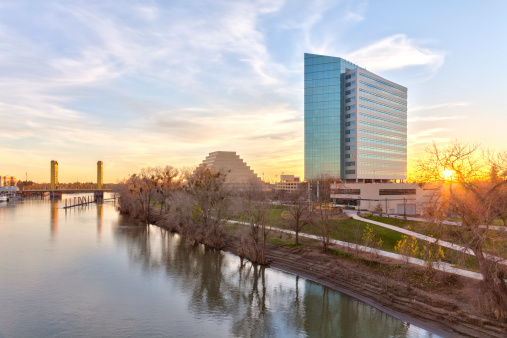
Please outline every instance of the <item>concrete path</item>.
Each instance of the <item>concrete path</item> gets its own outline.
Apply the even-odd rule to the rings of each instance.
[[[357,215],[357,211],[351,211],[347,210],[346,213],[349,216],[357,220],[376,225],[395,231],[401,233],[423,240],[430,242],[434,242],[437,240],[435,238],[421,234],[416,232],[392,225],[376,221],[361,217]],[[441,246],[445,247],[472,255],[476,256],[473,251],[460,245],[441,240],[437,243]],[[503,258],[493,255],[485,254],[488,258],[496,261],[503,265],[507,265],[507,260]]]
[[[330,242],[353,249],[369,253],[373,250],[374,254],[403,261],[407,259],[405,256],[398,254],[381,250],[376,250],[369,247],[341,241],[332,239],[331,238]],[[437,262],[432,264],[434,269],[463,276],[479,280],[483,279],[482,275],[479,273],[452,267],[451,264],[442,262]],[[419,259],[410,257],[407,262],[422,266],[426,266],[426,261]],[[271,230],[295,235],[295,231],[271,227],[267,227]],[[300,233],[298,236],[318,240],[322,239],[318,236],[304,233]],[[243,222],[230,220],[229,223],[246,224]]]
[[[503,226],[483,225],[478,226],[481,228],[487,228],[491,230],[502,231],[507,231],[507,227]],[[428,221],[425,219],[420,217],[416,217],[408,216],[406,218],[407,220],[424,222]],[[459,222],[449,221],[444,220],[442,223],[450,225],[455,225],[460,226]],[[404,216],[395,215],[391,215],[391,218],[402,219],[404,219]],[[345,210],[348,215],[350,211],[346,210]],[[355,214],[358,211],[354,211]]]

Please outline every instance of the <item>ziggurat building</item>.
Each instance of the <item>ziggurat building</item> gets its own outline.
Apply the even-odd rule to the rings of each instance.
[[[211,152],[199,166],[199,168],[208,168],[214,171],[218,171],[226,175],[226,179],[225,182],[234,185],[238,186],[250,184],[252,182],[262,182],[258,176],[234,151],[216,151],[215,152]]]

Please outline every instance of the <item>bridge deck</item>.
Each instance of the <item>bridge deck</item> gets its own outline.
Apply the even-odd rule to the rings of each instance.
[[[59,192],[63,193],[78,192],[112,192],[115,190],[111,189],[59,189],[57,190],[28,190],[18,191],[21,193],[36,192],[40,193],[41,192]]]

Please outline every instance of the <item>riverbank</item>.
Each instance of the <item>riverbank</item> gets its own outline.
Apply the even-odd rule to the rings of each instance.
[[[428,330],[442,336],[503,337],[507,336],[507,323],[501,323],[490,317],[483,315],[480,311],[478,293],[480,281],[436,271],[429,272],[424,268],[406,265],[402,262],[383,258],[374,258],[363,253],[350,253],[348,248],[335,246],[330,253],[323,253],[320,244],[316,241],[306,239],[300,248],[290,248],[290,235],[284,234],[272,233],[266,256],[270,267],[294,274],[316,282],[360,300],[400,319]],[[223,249],[239,256],[240,249],[236,231],[227,231],[225,238],[226,245]],[[157,224],[164,228],[172,229],[161,224]]]

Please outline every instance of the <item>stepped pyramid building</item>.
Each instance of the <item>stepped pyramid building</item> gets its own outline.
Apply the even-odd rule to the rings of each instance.
[[[199,166],[200,167],[206,167],[212,170],[221,172],[226,174],[226,183],[237,185],[242,185],[251,183],[253,181],[261,182],[261,180],[249,166],[235,152],[229,151],[218,151],[214,152],[211,152]]]

